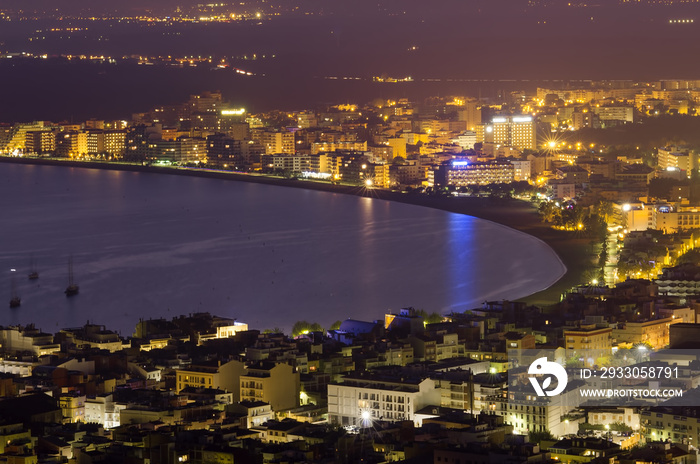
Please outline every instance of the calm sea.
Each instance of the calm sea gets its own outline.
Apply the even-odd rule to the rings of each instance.
[[[348,318],[371,320],[382,318],[385,312],[411,306],[431,312],[462,311],[490,299],[516,299],[547,287],[562,275],[566,268],[546,244],[530,236],[484,220],[421,207],[330,193],[202,178],[57,167],[2,164],[0,168],[0,204],[3,210],[0,231],[0,292],[3,296],[0,325],[34,323],[48,332],[93,321],[130,336],[139,318],[169,317],[203,311],[234,318],[261,329],[278,327],[289,330],[295,321],[303,319],[325,325]],[[70,299],[63,294],[68,281],[68,262],[72,255],[80,294]],[[12,274],[23,303],[19,309],[8,308]],[[32,255],[38,265],[39,280],[27,280]]]

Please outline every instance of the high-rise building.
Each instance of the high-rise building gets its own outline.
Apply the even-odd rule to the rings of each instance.
[[[48,130],[39,130],[37,131],[30,131],[26,132],[25,145],[25,154],[42,154],[53,153],[56,147],[54,131]]]
[[[536,150],[536,124],[532,116],[524,115],[519,115],[515,116],[497,116],[492,119],[493,135],[493,144],[511,146],[522,150],[527,149]]]
[[[103,145],[104,153],[117,157],[122,157],[124,154],[126,146],[126,132],[122,130],[109,130],[104,132]]]
[[[222,105],[222,96],[221,92],[205,92],[200,95],[191,95],[188,105],[192,113],[216,112]]]
[[[129,130],[126,136],[126,144],[125,159],[132,161],[145,161],[149,156],[149,146],[153,141],[161,139],[163,132],[161,124],[155,124],[150,126],[142,125],[136,126]]]
[[[240,151],[240,145],[232,138],[224,134],[215,134],[207,137],[207,162],[209,166],[220,168],[240,168],[243,164],[242,157]]]
[[[197,138],[181,137],[176,140],[167,140],[159,139],[148,142],[148,157],[154,161],[158,162],[175,163],[198,163],[206,160],[207,144],[206,139]]]
[[[295,150],[294,143],[294,133],[285,131],[263,131],[259,133],[260,141],[265,150],[265,154],[294,154]]]
[[[56,135],[56,155],[63,157],[74,157],[84,155],[87,153],[87,133],[82,131],[65,131]]]
[[[101,130],[91,130],[87,132],[87,154],[98,154],[103,153],[104,149],[104,132]]]

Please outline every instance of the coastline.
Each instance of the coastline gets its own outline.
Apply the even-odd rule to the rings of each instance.
[[[562,293],[574,286],[583,282],[583,276],[594,263],[594,258],[588,250],[590,240],[585,238],[575,238],[572,233],[553,229],[542,223],[536,210],[529,202],[512,199],[457,197],[441,197],[407,193],[358,186],[336,185],[330,183],[281,178],[241,173],[126,164],[31,158],[23,158],[0,156],[0,162],[9,163],[56,166],[178,175],[231,180],[344,194],[416,205],[475,217],[491,221],[538,238],[552,248],[566,268],[565,275],[547,288],[518,300],[545,307],[557,303]]]

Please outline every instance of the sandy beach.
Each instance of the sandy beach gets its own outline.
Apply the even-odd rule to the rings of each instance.
[[[533,236],[548,244],[557,254],[568,270],[561,279],[547,289],[521,299],[531,304],[546,306],[558,302],[562,294],[573,286],[583,282],[586,271],[591,269],[597,258],[590,252],[590,238],[579,238],[572,232],[555,230],[542,223],[535,207],[530,203],[523,200],[487,198],[430,196],[416,193],[405,193],[380,189],[281,178],[247,174],[204,170],[199,170],[111,163],[85,162],[65,160],[6,157],[0,157],[0,162],[30,164],[157,173],[162,174],[193,176],[249,182],[345,194],[398,202],[438,209],[455,213],[468,215],[498,223]]]

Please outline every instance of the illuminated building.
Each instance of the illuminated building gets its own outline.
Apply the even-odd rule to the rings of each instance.
[[[104,132],[101,130],[91,130],[87,132],[87,154],[98,154],[104,152]]]
[[[459,121],[465,121],[466,129],[470,131],[475,131],[477,125],[482,122],[482,117],[480,105],[477,101],[466,101],[462,108],[458,109],[457,113]]]
[[[474,146],[477,142],[477,136],[476,132],[468,130],[464,132],[455,138],[451,139],[452,142],[459,145],[463,150],[470,150],[474,148]]]
[[[85,422],[90,423],[95,423],[103,425],[105,429],[108,429],[120,426],[120,411],[128,406],[126,403],[121,403],[113,401],[113,394],[108,394],[98,395],[94,398],[87,398],[85,401]]]
[[[410,160],[403,164],[395,164],[389,165],[389,183],[392,185],[413,185],[418,183],[424,176],[420,165],[413,160]]]
[[[594,324],[580,326],[575,328],[565,328],[564,333],[565,349],[577,351],[581,350],[604,350],[609,354],[612,347],[612,328],[608,327],[598,327]]]
[[[435,174],[435,185],[440,186],[455,186],[460,187],[470,185],[484,185],[494,183],[510,183],[514,181],[514,175],[515,171],[514,166],[511,162],[498,161],[473,163],[468,161],[458,160],[451,160],[441,164]]]
[[[655,170],[651,167],[644,164],[631,164],[627,165],[623,165],[622,170],[615,174],[615,179],[631,182],[637,182],[647,184],[655,177]]]
[[[275,154],[294,154],[295,150],[294,141],[294,133],[285,131],[266,131],[257,132],[257,134],[253,137],[255,141],[256,135],[264,148],[266,154],[270,155]]]
[[[192,365],[185,369],[180,369],[176,371],[176,391],[179,392],[188,387],[221,389],[225,391],[233,393],[233,399],[235,403],[241,401],[240,392],[240,380],[245,371],[245,363],[235,360],[225,363],[215,362],[204,364]]]
[[[372,153],[372,155],[375,159],[379,159],[390,162],[393,158],[393,151],[391,147],[387,145],[368,145],[367,150]]]
[[[218,114],[213,112],[207,113],[198,113],[192,115],[189,121],[191,125],[189,128],[204,131],[212,131],[220,130],[220,122],[221,120]]]
[[[610,179],[615,178],[615,173],[617,166],[616,162],[610,162],[612,161],[587,158],[579,158],[576,165],[588,172],[588,176],[598,176]]]
[[[150,145],[154,143],[162,137],[162,124],[156,124],[149,126],[141,124],[134,127],[127,132],[126,139],[126,151],[124,157],[130,161],[144,161],[149,157],[150,151]]]
[[[126,133],[121,130],[109,130],[104,132],[103,146],[104,152],[109,155],[120,157],[124,154],[126,146],[125,144],[126,140]]]
[[[474,131],[476,135],[476,143],[493,143],[494,139],[493,129],[493,125],[482,123],[478,123],[475,127]]]
[[[320,153],[315,155],[311,155],[310,160],[310,171],[316,173],[332,173],[331,167],[329,163],[329,158],[327,154],[323,153]]]
[[[532,116],[524,115],[516,116],[497,116],[492,119],[493,135],[493,144],[511,146],[521,150],[528,149],[536,149],[536,124]]]
[[[668,107],[668,113],[674,114],[672,113],[683,115],[688,114],[690,106],[690,102],[686,99],[675,99],[671,100],[667,100],[666,104]]]
[[[552,459],[557,462],[566,463],[585,463],[593,461],[603,460],[607,462],[615,462],[614,456],[622,453],[620,445],[607,440],[605,438],[577,437],[563,439],[551,445],[548,450],[551,454]]]
[[[25,352],[31,353],[37,356],[49,355],[61,351],[60,344],[54,342],[54,338],[52,334],[45,333],[31,326],[9,326],[7,327],[0,327],[0,346],[3,352],[10,354]],[[4,372],[19,373],[24,372],[29,376],[31,372],[26,372],[20,365],[8,366],[7,362],[11,360],[8,356],[0,365],[0,372]],[[31,364],[28,370],[31,371]]]
[[[15,423],[11,420],[6,420],[0,426],[0,454],[5,456],[6,448],[11,448],[11,443],[24,441],[28,442],[32,442],[32,434],[30,430],[26,430],[21,422]]]
[[[441,392],[441,406],[467,411],[476,414],[483,411],[489,414],[500,414],[505,406],[507,383],[505,377],[488,372],[489,361],[485,361],[478,364],[471,365],[468,370],[452,370],[433,376],[436,386]],[[486,371],[479,372],[478,365],[484,363],[487,367]]]
[[[206,160],[207,144],[205,139],[197,138],[180,137],[176,140],[155,140],[148,142],[148,158],[157,162],[180,163],[198,163]]]
[[[536,342],[535,337],[531,334],[527,334],[520,332],[511,331],[504,334],[503,336],[506,348],[509,349],[515,349],[519,350],[524,349],[535,349]]]
[[[313,127],[317,127],[318,123],[315,113],[311,111],[305,111],[297,114],[297,123],[299,128],[302,129]]]
[[[634,430],[639,430],[640,426],[640,415],[637,408],[627,407],[629,408],[611,408],[599,409],[597,408],[589,410],[587,416],[587,422],[592,425],[596,425],[605,426],[606,424],[617,423],[624,423],[628,425]]]
[[[419,142],[423,143],[427,143],[431,140],[429,134],[416,132],[404,131],[401,135],[404,139],[407,144],[415,145]]]
[[[382,188],[386,188],[390,187],[391,183],[390,172],[390,164],[374,164],[374,170],[373,185]]]
[[[416,421],[415,412],[426,406],[440,404],[440,390],[436,388],[434,381],[429,378],[406,378],[399,375],[381,375],[373,373],[365,373],[361,375],[357,373],[352,373],[343,377],[342,383],[332,383],[328,385],[328,420],[330,424],[345,426],[361,426],[363,421],[385,420],[390,422],[406,420]]]
[[[634,108],[630,106],[603,106],[601,107],[594,107],[590,110],[597,115],[600,121],[618,121],[628,123],[632,123],[634,120]]]
[[[394,158],[399,156],[405,158],[407,154],[406,149],[407,144],[405,139],[401,137],[392,137],[387,140],[387,144],[391,147],[392,151],[392,155]]]
[[[529,181],[531,173],[531,162],[528,160],[512,160],[511,163],[514,168],[514,181]]]
[[[73,392],[63,393],[58,397],[59,408],[60,406],[64,418],[67,422],[72,423],[85,422],[85,406],[86,396]]]
[[[578,424],[568,424],[568,420],[563,422],[562,417],[577,408],[581,403],[579,388],[583,385],[583,381],[570,379],[566,388],[563,393],[550,397],[539,397],[529,392],[508,390],[508,402],[504,406],[504,410],[495,413],[504,415],[505,422],[513,426],[515,433],[524,434],[531,432],[537,432],[550,431],[554,437],[570,433],[575,433],[578,429]],[[510,383],[513,370],[509,369],[508,374]]]
[[[200,95],[191,95],[188,104],[189,109],[193,113],[217,112],[218,108],[222,105],[222,94],[219,92],[205,92]]]
[[[295,368],[288,364],[263,361],[247,368],[246,373],[240,376],[240,401],[262,401],[270,404],[273,410],[277,412],[292,409],[299,406],[300,390],[300,374]]]
[[[119,130],[89,130],[87,133],[87,153],[92,155],[101,154],[105,154],[119,157],[123,156],[126,150],[126,132]]]
[[[293,172],[298,172],[311,171],[311,155],[299,155],[275,154],[271,155],[272,159],[272,168],[275,170],[281,170]]]
[[[664,349],[669,343],[669,328],[671,324],[680,323],[682,319],[674,319],[671,317],[662,318],[636,322],[631,321],[620,323],[617,327],[613,329],[613,337],[618,343],[633,346],[641,344],[647,344],[654,350]]]
[[[131,342],[122,340],[118,334],[107,329],[104,325],[88,324],[78,328],[62,329],[60,332],[65,341],[74,345],[79,348],[94,348],[102,350],[106,350],[112,353],[131,347]]]
[[[585,128],[599,128],[600,126],[599,116],[593,112],[587,111],[576,111],[571,114],[571,127],[575,130],[579,130]]]
[[[410,334],[420,333],[424,331],[424,317],[417,315],[415,308],[401,308],[398,314],[389,313],[385,314],[384,326],[386,330],[401,331]]]
[[[240,145],[235,143],[234,139],[224,134],[209,135],[206,140],[207,148],[207,162],[209,166],[219,168],[235,168],[242,164],[240,149]]]
[[[37,131],[26,131],[25,148],[25,154],[44,154],[53,153],[56,148],[55,134],[50,130],[41,130]]]
[[[274,420],[274,413],[270,405],[267,403],[259,401],[254,402],[246,401],[245,401],[229,405],[229,410],[235,414],[240,415],[245,422],[244,426],[248,429],[260,426],[266,422]]]
[[[339,142],[331,143],[323,142],[317,143],[313,143],[311,147],[311,153],[316,154],[322,152],[332,152],[337,150],[350,151],[367,151],[367,142],[347,141],[337,141]]]
[[[670,146],[668,147],[660,147],[658,150],[658,167],[662,170],[678,170],[687,172],[688,177],[690,177],[692,170],[697,169],[698,166],[697,155],[686,148],[675,146]]]
[[[57,134],[56,139],[56,155],[63,157],[79,156],[87,153],[87,133],[80,131],[68,131]]]
[[[250,133],[249,126],[247,122],[220,121],[220,126],[219,131],[224,132],[230,137],[237,141],[246,140],[250,140]]]
[[[575,165],[565,165],[557,168],[555,174],[558,180],[563,180],[569,183],[579,184],[584,183],[588,180],[588,171],[582,167]]]
[[[679,443],[697,444],[700,440],[700,410],[696,407],[672,408],[655,407],[640,412],[640,419],[642,430],[648,441],[662,441],[667,440]]]

